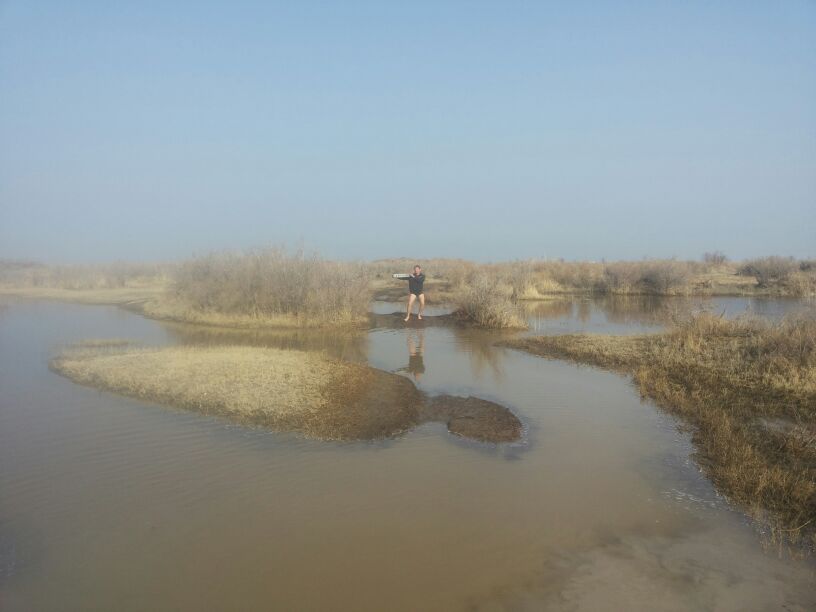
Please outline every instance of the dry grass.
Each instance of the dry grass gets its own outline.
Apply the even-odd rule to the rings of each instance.
[[[119,304],[150,299],[163,294],[173,267],[169,264],[140,264],[120,262],[103,265],[48,266],[35,262],[8,260],[0,260],[0,294],[26,298],[50,299],[91,304]]]
[[[33,262],[0,260],[0,294],[91,303],[132,304],[148,317],[180,322],[247,329],[358,326],[365,323],[370,299],[403,300],[407,293],[406,283],[390,278],[394,271],[410,271],[415,262],[422,264],[426,275],[426,302],[457,304],[463,319],[485,327],[525,327],[518,305],[524,300],[547,300],[559,295],[584,294],[617,296],[652,295],[748,295],[803,296],[816,295],[816,263],[772,256],[735,265],[720,252],[705,253],[703,261],[647,260],[632,262],[580,262],[528,260],[482,265],[459,259],[387,259],[364,264],[333,262],[299,252],[290,254],[279,247],[240,253],[216,253],[179,264],[115,264],[94,266],[47,266]]]
[[[357,364],[329,359],[318,353],[253,347],[178,347],[155,349],[126,348],[118,341],[106,346],[98,342],[73,347],[51,361],[54,370],[76,382],[129,396],[208,414],[227,416],[242,422],[261,425],[282,431],[297,431],[311,437],[326,439],[348,439],[371,438],[393,435],[415,424],[419,395],[412,383],[405,378]]]
[[[537,300],[553,295],[583,293],[625,295],[779,295],[800,296],[816,294],[816,264],[808,260],[796,261],[790,258],[770,257],[741,264],[731,263],[723,253],[717,251],[704,254],[703,261],[684,261],[673,259],[648,259],[637,261],[600,262],[551,260],[529,260],[487,264],[478,264],[461,260],[442,259],[421,262],[437,293],[446,297],[465,291],[479,278],[485,278],[509,291],[516,300]],[[388,271],[409,269],[412,264],[409,260],[382,260],[371,265],[373,278],[378,279]],[[767,264],[776,262],[784,268],[784,275],[773,272]]]
[[[769,256],[746,261],[738,268],[737,273],[742,276],[754,277],[758,287],[783,295],[800,296],[809,295],[816,291],[816,270],[809,260],[798,261],[791,257]]]
[[[162,285],[131,286],[119,288],[75,289],[48,287],[18,286],[0,286],[0,295],[3,295],[34,299],[49,299],[87,304],[126,304],[158,299],[165,294],[166,287]]]
[[[456,301],[456,317],[481,327],[499,329],[526,328],[527,323],[514,298],[500,286],[483,277],[477,277],[469,286],[458,294]]]
[[[121,290],[127,288],[155,287],[166,283],[175,266],[167,263],[146,263],[116,262],[108,264],[88,265],[46,265],[36,262],[12,260],[0,260],[0,285],[19,288],[46,289],[57,289],[69,291]]]
[[[516,300],[536,300],[559,294],[585,293],[619,295],[777,295],[802,296],[816,294],[816,267],[806,260],[799,262],[783,258],[763,258],[784,260],[790,272],[784,277],[775,277],[770,282],[745,273],[746,265],[730,264],[722,253],[708,253],[703,261],[682,261],[673,259],[611,262],[532,260],[480,265],[463,263],[440,267],[436,276],[443,282],[449,282],[446,274],[450,275],[449,290],[460,292],[473,284],[476,278],[485,278],[503,288],[507,288]]]
[[[761,319],[745,318],[731,321],[705,313],[677,322],[671,331],[661,334],[638,336],[573,335],[522,339],[506,343],[539,355],[573,360],[631,374],[641,393],[691,423],[702,466],[718,487],[736,502],[767,513],[790,535],[798,535],[802,526],[814,539],[816,516],[816,318],[802,318],[773,324]]]
[[[406,378],[363,365],[328,358],[322,353],[242,346],[137,348],[117,339],[87,341],[71,347],[50,362],[52,369],[78,383],[115,392],[124,395],[208,414],[222,415],[244,423],[259,425],[282,431],[295,431],[314,438],[336,440],[373,439],[397,435],[424,422],[444,422],[451,433],[485,442],[511,442],[522,436],[522,424],[506,407],[485,400],[444,396],[426,397]]]
[[[150,316],[199,323],[244,326],[288,326],[295,327],[357,324],[365,321],[370,297],[368,273],[363,265],[334,262],[300,252],[290,254],[278,247],[243,253],[216,253],[181,264],[175,275],[168,295],[161,301],[146,305],[144,312]]]

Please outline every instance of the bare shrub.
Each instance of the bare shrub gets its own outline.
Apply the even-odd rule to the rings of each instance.
[[[704,263],[713,266],[721,266],[728,262],[728,257],[721,251],[712,251],[704,253],[702,258]]]
[[[685,292],[689,289],[688,284],[695,270],[693,262],[680,262],[673,260],[649,260],[640,262],[615,262],[605,265],[603,278],[597,285],[598,291],[618,294],[631,293],[666,295]]]
[[[642,271],[639,282],[646,292],[663,295],[681,292],[685,288],[691,277],[688,266],[676,261],[671,260],[669,261],[662,261],[648,262]]]
[[[601,292],[618,293],[634,293],[641,277],[641,269],[639,264],[634,262],[613,262],[604,267],[602,280],[598,283],[597,287]]]
[[[791,257],[768,256],[746,261],[738,270],[738,274],[745,276],[751,276],[755,277],[759,286],[764,287],[786,281],[798,267],[795,260]]]
[[[595,262],[569,262],[563,261],[551,261],[543,262],[539,268],[542,273],[563,288],[578,291],[592,291],[596,289],[603,275],[603,264]]]
[[[172,284],[171,292],[175,299],[197,311],[262,319],[285,315],[292,316],[304,323],[345,323],[360,320],[367,312],[368,294],[368,273],[363,265],[328,261],[314,255],[307,255],[301,251],[290,256],[283,248],[270,248],[246,253],[215,253],[186,262],[179,269]]]
[[[485,277],[481,276],[476,278],[470,286],[459,294],[457,301],[457,315],[479,326],[491,328],[523,328],[527,326],[526,321],[520,313],[516,303],[511,296],[510,291],[505,291],[496,283]]]
[[[512,299],[520,299],[526,297],[534,297],[540,295],[536,283],[535,267],[533,261],[518,261],[507,266],[506,275],[506,279],[512,290]]]

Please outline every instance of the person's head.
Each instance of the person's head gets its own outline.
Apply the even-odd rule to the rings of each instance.
[[[417,265],[414,266],[413,270],[415,275],[419,275],[420,274],[422,270],[421,266],[417,264]]]

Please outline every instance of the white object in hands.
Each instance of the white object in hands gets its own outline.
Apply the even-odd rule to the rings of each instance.
[[[393,276],[392,277],[396,279],[405,279],[410,278],[411,274],[396,273],[391,275]]]

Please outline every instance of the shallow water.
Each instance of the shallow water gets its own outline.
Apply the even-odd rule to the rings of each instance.
[[[41,302],[16,302],[0,313],[0,608],[4,610],[230,610],[238,609],[427,610],[740,610],[813,609],[816,603],[813,563],[766,550],[752,523],[718,496],[690,458],[693,448],[671,418],[642,401],[623,377],[493,346],[503,335],[451,326],[385,324],[366,333],[333,335],[308,331],[295,334],[231,333],[154,322],[116,308]],[[320,442],[238,426],[223,420],[152,405],[79,386],[48,371],[48,359],[59,346],[85,338],[129,338],[148,344],[188,343],[268,345],[317,350],[404,374],[429,394],[473,395],[508,406],[526,425],[523,441],[504,445],[480,444],[449,434],[443,424],[426,424],[394,440],[347,443]],[[539,331],[621,333],[657,329],[662,323],[655,306],[580,300],[542,306],[532,316]],[[718,303],[730,316],[749,308],[774,318],[806,306],[799,302],[730,299]],[[386,314],[400,305],[379,304]]]

